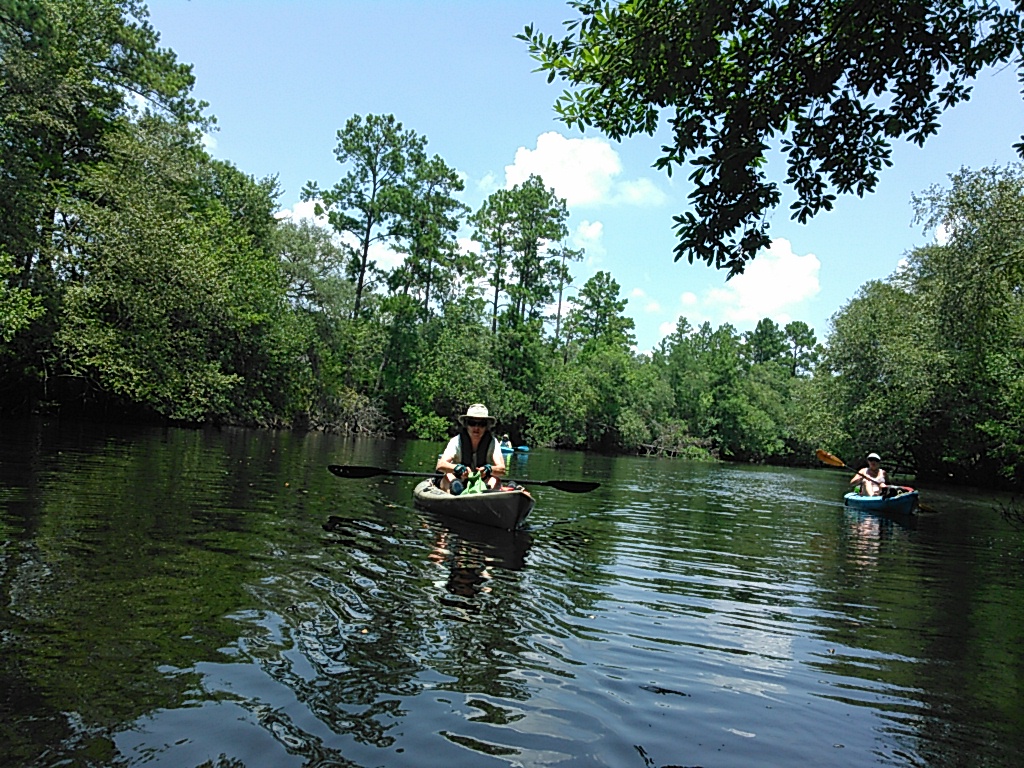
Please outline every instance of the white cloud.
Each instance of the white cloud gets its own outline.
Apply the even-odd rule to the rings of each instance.
[[[332,238],[336,244],[346,244],[354,249],[358,244],[358,239],[350,233],[339,235],[332,230],[325,215],[317,217],[314,212],[315,202],[311,201],[298,201],[289,209],[283,209],[274,215],[279,220],[290,219],[296,222],[307,220],[314,224],[332,232]],[[375,262],[379,268],[386,270],[392,269],[403,263],[405,256],[378,242],[371,245],[369,253],[370,260]]]
[[[275,214],[276,219],[291,219],[298,222],[304,219],[316,224],[327,229],[328,223],[326,215],[316,217],[314,212],[315,204],[313,201],[298,201],[289,209],[284,209]]]
[[[604,227],[603,222],[582,220],[571,235],[571,247],[578,249],[583,248],[587,262],[593,264],[597,258],[605,254],[605,248],[603,243]]]
[[[522,183],[532,174],[540,176],[547,187],[554,189],[556,194],[566,200],[569,207],[608,204],[655,205],[665,201],[665,195],[648,179],[617,181],[623,170],[618,152],[603,138],[568,138],[556,132],[547,132],[538,136],[535,150],[520,146],[516,153],[514,163],[505,167],[507,189]]]
[[[379,269],[386,270],[390,270],[399,266],[404,262],[405,254],[398,253],[387,246],[378,242],[370,245],[369,252],[369,259],[375,263]]]
[[[480,250],[480,244],[471,238],[469,237],[458,237],[457,242],[460,253],[468,255],[473,254],[478,254]]]
[[[521,147],[517,150],[513,164],[505,167],[507,188],[525,182],[532,173],[540,176],[547,187],[553,188],[558,196],[565,198],[569,206],[595,204],[603,201],[609,194],[613,178],[621,173],[622,167],[617,153],[607,142],[595,138],[569,139],[556,132],[547,132],[538,137],[535,150]]]
[[[208,152],[212,153],[217,147],[217,140],[211,133],[203,132],[201,139],[201,143]]]
[[[640,206],[653,206],[662,204],[667,200],[666,195],[653,182],[648,179],[641,178],[634,181],[625,181],[618,186],[616,200],[625,203]]]
[[[814,254],[796,255],[788,239],[774,239],[768,250],[749,262],[744,273],[734,278],[721,287],[710,290],[705,302],[728,322],[736,324],[755,323],[766,316],[781,324],[788,323],[792,318],[788,313],[801,303],[814,297],[820,290],[819,275],[821,263]]]
[[[642,303],[646,300],[643,309],[646,313],[652,314],[661,312],[661,305],[656,299],[649,299],[645,291],[638,287],[631,290],[629,298],[631,301],[635,299],[638,303]]]
[[[499,179],[492,173],[488,173],[476,183],[477,190],[485,196],[488,196],[499,189],[500,187]]]
[[[821,263],[814,254],[799,255],[794,253],[788,240],[779,238],[772,241],[771,246],[747,264],[745,272],[722,285],[711,288],[699,295],[687,291],[680,296],[681,313],[694,327],[707,320],[715,326],[728,322],[740,329],[753,328],[765,316],[782,326],[790,322],[802,303],[815,297],[820,291],[819,275]],[[675,330],[675,322],[662,324],[660,328],[663,336]]]

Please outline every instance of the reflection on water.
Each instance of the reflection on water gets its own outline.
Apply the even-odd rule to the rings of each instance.
[[[842,507],[846,478],[836,474],[536,451],[509,459],[514,474],[525,479],[589,479],[603,484],[587,495],[539,487],[529,530],[510,532],[481,528],[414,509],[406,478],[341,481],[324,470],[330,462],[430,471],[438,446],[240,431],[102,430],[91,427],[27,425],[0,443],[0,650],[0,765],[291,766],[489,766],[1010,765],[1024,746],[1019,672],[1024,611],[1022,537],[983,502],[958,510],[956,498],[912,525]]]

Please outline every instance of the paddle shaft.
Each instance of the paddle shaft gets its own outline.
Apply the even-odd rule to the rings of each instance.
[[[428,478],[436,477],[437,473],[414,472],[362,466],[340,465],[329,465],[327,470],[339,477],[349,479],[357,479],[368,478],[383,475]],[[564,480],[517,480],[516,483],[551,487],[560,490],[573,493],[585,493],[596,489],[601,484],[593,482]]]

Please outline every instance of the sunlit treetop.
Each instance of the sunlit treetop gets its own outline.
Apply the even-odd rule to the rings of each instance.
[[[565,22],[567,36],[557,39],[528,26],[521,36],[551,82],[558,78],[569,85],[554,105],[562,121],[572,128],[596,127],[615,141],[643,132],[652,135],[664,124],[672,134],[654,165],[670,174],[676,165],[691,164],[691,208],[674,218],[678,239],[675,258],[700,259],[735,276],[769,242],[767,217],[781,202],[780,182],[796,193],[791,216],[802,223],[833,206],[837,194],[873,192],[882,168],[891,164],[892,141],[905,138],[920,145],[938,131],[941,112],[970,97],[970,84],[982,69],[1019,59],[1024,39],[1024,2],[921,0],[909,2],[850,0],[719,0],[625,0],[621,2],[570,1],[578,17]],[[784,182],[766,176],[766,153],[774,147],[784,154],[788,168]],[[1024,141],[1014,147],[1024,156]]]

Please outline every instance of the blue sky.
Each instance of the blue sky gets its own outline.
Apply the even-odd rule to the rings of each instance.
[[[823,340],[832,315],[848,302],[865,281],[889,276],[909,249],[929,243],[935,235],[912,225],[911,195],[944,183],[956,170],[1015,162],[1012,146],[1024,131],[1024,108],[1013,68],[982,73],[971,101],[943,115],[941,131],[922,148],[900,144],[874,195],[840,197],[835,209],[801,225],[789,220],[786,204],[771,217],[772,248],[749,265],[746,274],[726,283],[725,274],[701,263],[673,262],[672,216],[687,209],[687,169],[678,169],[671,179],[650,167],[659,154],[659,138],[637,137],[618,144],[595,132],[582,134],[557,122],[552,105],[563,88],[536,71],[525,44],[513,38],[529,23],[548,34],[559,35],[572,10],[562,0],[276,0],[149,0],[150,18],[164,45],[194,67],[196,96],[208,102],[219,127],[209,140],[212,154],[257,177],[279,176],[282,209],[300,216],[310,211],[298,202],[301,188],[310,179],[331,187],[345,172],[333,156],[337,132],[352,115],[390,114],[428,140],[428,151],[442,157],[465,178],[464,202],[475,210],[493,190],[514,184],[537,172],[569,204],[570,245],[586,249],[586,259],[573,267],[576,288],[599,270],[610,272],[629,302],[625,313],[635,320],[638,349],[651,350],[684,315],[693,324],[731,322],[740,332],[751,330],[760,318],[807,321]],[[786,173],[781,163],[771,162],[768,174],[780,181]],[[379,263],[388,266],[389,253],[378,253]]]

